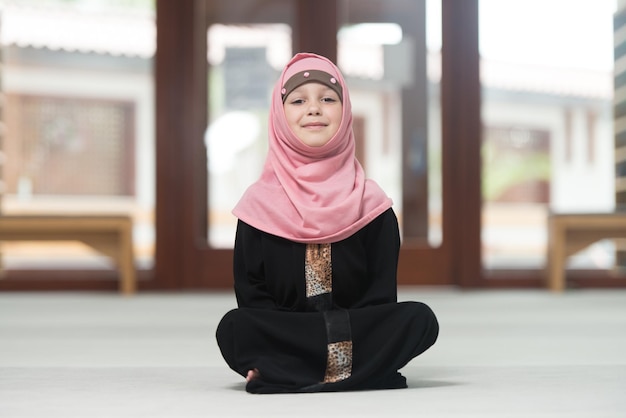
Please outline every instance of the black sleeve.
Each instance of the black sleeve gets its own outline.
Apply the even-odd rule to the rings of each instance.
[[[364,306],[397,302],[397,271],[400,243],[398,222],[395,214],[391,208],[378,217],[367,226],[366,239],[368,287],[357,305]]]
[[[276,305],[274,299],[267,288],[262,249],[262,233],[242,221],[238,221],[234,250],[234,286],[237,302],[239,307],[270,309],[276,309]]]

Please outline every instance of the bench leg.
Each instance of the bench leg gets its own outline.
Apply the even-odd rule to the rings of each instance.
[[[136,273],[134,263],[134,258],[132,240],[132,228],[125,228],[120,234],[119,260],[118,265],[120,276],[120,290],[123,295],[131,295],[135,293],[136,289]]]
[[[566,251],[565,244],[565,229],[556,221],[552,221],[549,226],[549,235],[550,239],[548,245],[548,257],[547,282],[549,290],[556,292],[561,292],[564,290],[566,277],[565,276]]]

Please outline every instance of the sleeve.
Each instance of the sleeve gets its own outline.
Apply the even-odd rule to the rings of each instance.
[[[262,246],[262,233],[249,225],[239,220],[237,226],[234,251],[234,288],[237,301],[239,307],[257,308],[264,309],[276,309],[276,304],[274,299],[268,290],[265,279]]]
[[[368,286],[359,304],[363,306],[384,304],[397,302],[397,271],[400,246],[400,238],[397,217],[391,208],[375,219],[367,228],[366,241]]]

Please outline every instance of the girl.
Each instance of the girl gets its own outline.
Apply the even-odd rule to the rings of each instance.
[[[435,343],[438,333],[438,324],[434,314],[426,305],[416,302],[397,303],[396,274],[400,243],[398,226],[391,200],[374,181],[365,179],[363,169],[356,159],[350,98],[344,79],[336,66],[326,58],[311,53],[299,53],[287,64],[273,91],[269,125],[269,150],[261,178],[247,190],[233,212],[238,218],[234,255],[234,285],[238,307],[224,315],[215,334],[223,357],[232,369],[247,378],[246,391],[253,393],[309,392],[406,387],[406,380],[397,370]]]

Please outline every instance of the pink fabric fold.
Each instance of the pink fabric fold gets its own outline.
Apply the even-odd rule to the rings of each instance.
[[[352,113],[349,93],[342,75],[337,67],[327,58],[312,53],[299,53],[292,58],[283,71],[273,90],[269,121],[269,149],[265,164],[260,178],[248,188],[234,209],[233,214],[246,223],[265,232],[297,242],[308,243],[332,243],[348,238],[392,206],[392,201],[375,182],[366,178],[362,167],[355,156],[355,143],[352,125]],[[281,91],[285,83],[292,75],[305,70],[319,70],[327,72],[336,78],[343,88],[343,110],[342,121],[336,134],[328,143],[320,147],[307,146],[291,132],[284,114]]]

